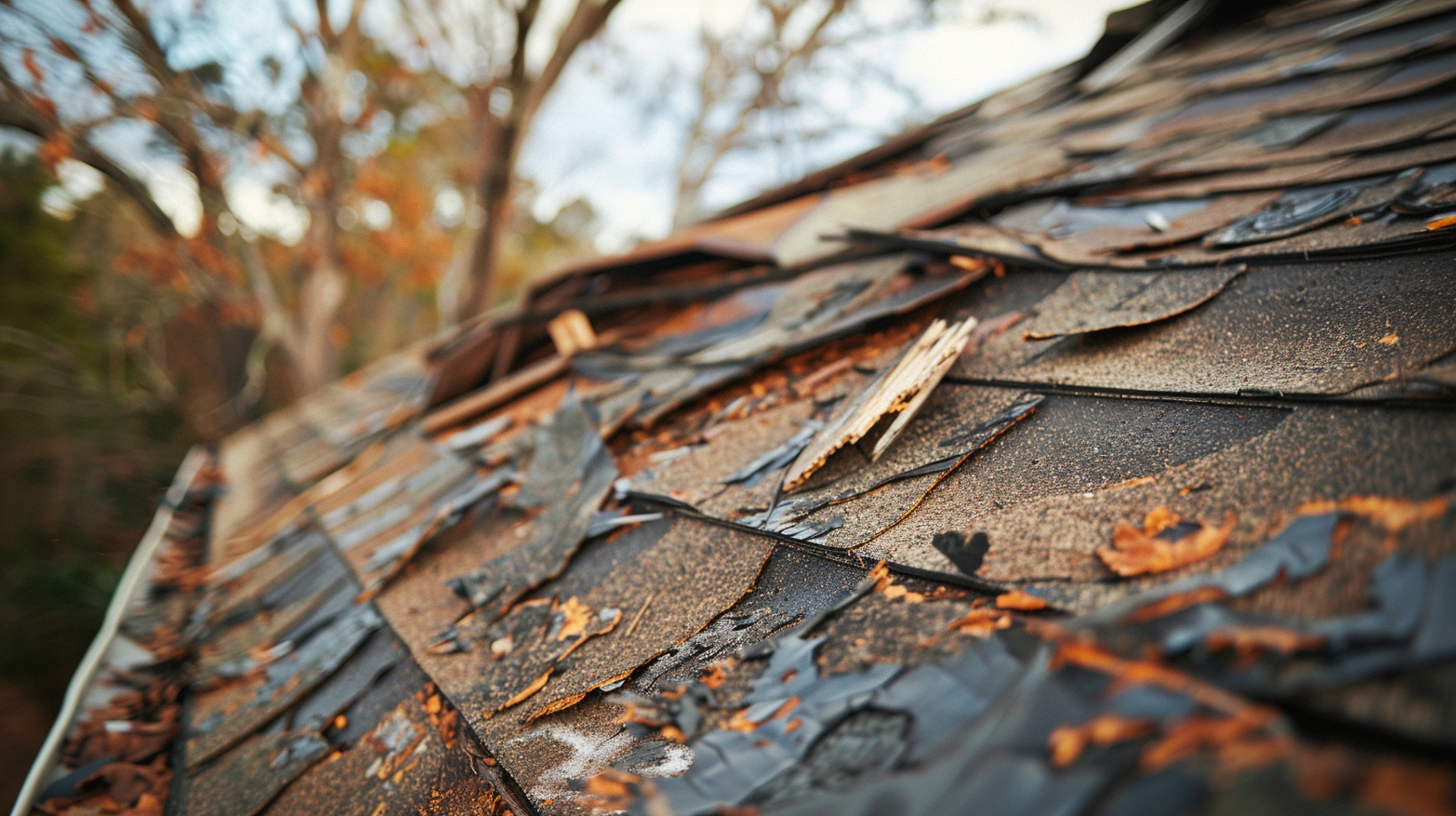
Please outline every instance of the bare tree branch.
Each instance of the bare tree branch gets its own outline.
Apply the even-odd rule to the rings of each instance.
[[[70,146],[71,157],[97,170],[113,183],[117,189],[135,204],[152,227],[163,237],[177,237],[175,224],[156,203],[146,185],[107,156],[83,140],[73,139]],[[33,135],[43,140],[48,139],[62,131],[60,124],[41,115],[35,102],[11,80],[4,67],[0,64],[0,83],[7,91],[5,97],[0,99],[0,126],[7,126]]]
[[[833,57],[836,76],[875,85],[896,94],[918,109],[918,96],[874,60],[855,56],[855,47],[930,23],[937,3],[929,0],[921,10],[890,21],[864,19],[862,12],[869,0],[826,0],[821,3],[799,3],[786,0],[756,0],[751,11],[762,25],[742,27],[744,31],[759,30],[759,34],[718,35],[706,29],[701,34],[705,60],[697,79],[698,106],[689,124],[676,170],[675,227],[697,219],[705,187],[729,156],[769,147],[800,147],[843,132],[847,116],[826,109],[804,90],[807,73]],[[816,127],[809,122],[827,117],[830,124]],[[786,149],[775,151],[781,160],[787,157]]]
[[[540,73],[531,83],[523,113],[523,122],[528,123],[532,120],[546,96],[555,85],[570,60],[582,45],[593,38],[601,31],[609,17],[619,4],[621,0],[578,0],[572,15],[558,38],[555,49]]]

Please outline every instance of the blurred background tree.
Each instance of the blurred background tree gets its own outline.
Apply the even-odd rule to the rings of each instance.
[[[190,365],[149,345],[158,392],[177,396],[194,435],[211,439],[237,425],[262,395],[271,368],[283,371],[293,393],[307,392],[337,377],[347,357],[372,357],[434,328],[424,309],[444,270],[457,271],[440,289],[440,315],[448,322],[480,312],[495,299],[499,246],[513,214],[514,163],[536,112],[577,49],[600,30],[620,0],[576,0],[566,20],[547,34],[555,42],[538,68],[525,53],[537,31],[541,1],[407,0],[377,13],[393,17],[392,43],[364,32],[365,1],[265,6],[255,11],[277,15],[274,41],[230,46],[221,35],[248,10],[224,2],[47,1],[7,3],[0,16],[0,123],[40,139],[37,156],[54,173],[76,162],[93,170],[130,205],[148,230],[110,260],[115,272],[150,277],[167,301],[146,331],[148,339],[235,325],[255,335],[242,360],[228,342],[189,343]],[[241,217],[238,199],[251,186],[286,223],[267,234]],[[158,166],[168,166],[187,188],[182,196],[156,179]],[[383,337],[357,338],[351,326],[388,326]],[[195,381],[180,390],[175,380],[185,371]],[[388,288],[389,297],[361,297]]]
[[[814,169],[815,157],[834,153],[834,144],[869,133],[884,138],[938,112],[927,109],[918,89],[898,76],[884,55],[906,33],[973,17],[985,25],[1009,17],[1035,26],[1037,19],[1027,12],[933,0],[904,3],[876,3],[871,0],[754,0],[740,25],[725,33],[706,25],[698,31],[702,57],[691,93],[684,142],[675,169],[673,225],[677,229],[709,215],[712,208],[704,201],[705,185],[733,158],[754,156],[779,167],[778,177],[787,182]],[[880,106],[863,104],[876,96],[882,97]]]

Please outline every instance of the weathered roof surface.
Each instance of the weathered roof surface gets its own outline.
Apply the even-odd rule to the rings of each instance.
[[[36,809],[50,813],[291,814],[672,812],[1142,814],[1285,812],[1456,813],[1456,413],[1456,1],[1311,0],[1255,14],[1242,4],[1152,3],[1116,17],[1094,55],[658,244],[563,272],[530,290],[521,314],[385,360],[196,456],[161,519],[171,525],[136,592],[121,594],[116,616],[129,645],[99,657],[37,772]],[[547,321],[570,308],[591,318],[593,338]]]

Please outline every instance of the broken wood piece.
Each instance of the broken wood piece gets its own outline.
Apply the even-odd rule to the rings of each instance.
[[[421,431],[426,434],[434,434],[456,426],[504,404],[553,380],[567,371],[570,365],[570,359],[556,355],[533,363],[476,391],[449,402],[424,417],[421,423]]]
[[[582,351],[589,350],[596,347],[598,339],[586,315],[578,309],[567,309],[547,323],[547,330],[559,355],[564,358],[569,358]]]
[[[834,452],[863,438],[889,413],[901,414],[879,440],[871,458],[878,458],[904,429],[935,387],[957,360],[976,324],[974,317],[949,326],[939,318],[905,351],[895,365],[886,370],[879,378],[820,432],[800,454],[786,475],[784,484],[786,491],[799,486],[823,465]]]
[[[433,435],[461,424],[547,384],[570,370],[571,362],[568,357],[557,354],[532,363],[492,382],[488,385],[445,404],[427,414],[420,422],[420,430],[427,435]],[[614,329],[595,337],[594,345],[608,345],[621,337],[621,332]]]
[[[967,318],[942,336],[925,356],[932,362],[930,372],[920,384],[913,398],[899,413],[894,421],[877,442],[871,454],[871,461],[877,461],[903,431],[921,408],[939,382],[954,364],[964,349],[970,334],[977,324],[976,318]]]

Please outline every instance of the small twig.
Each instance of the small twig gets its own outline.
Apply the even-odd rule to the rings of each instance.
[[[640,621],[648,610],[648,608],[656,596],[657,592],[655,590],[644,603],[625,631],[623,637],[630,637]]]

